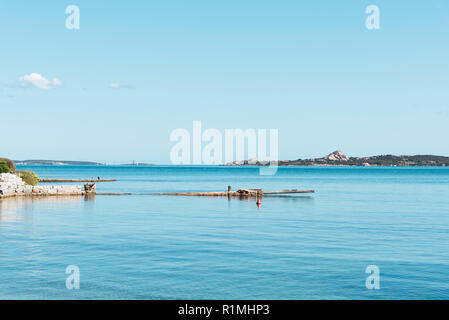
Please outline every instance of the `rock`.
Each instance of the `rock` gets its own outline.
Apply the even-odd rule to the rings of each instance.
[[[42,186],[34,186],[25,185],[21,178],[14,174],[8,173],[2,173],[0,176],[0,196],[11,196],[13,195],[18,196],[38,194],[41,195],[73,195],[77,194],[82,195],[83,193],[81,186],[74,186],[68,185],[56,186],[52,185]],[[94,188],[91,192],[95,192]]]
[[[258,159],[256,158],[252,158],[248,160],[248,164],[251,165],[256,165],[258,163]]]
[[[325,160],[334,161],[348,161],[349,159],[342,151],[338,150],[337,150],[328,155],[329,156],[324,157]]]
[[[23,191],[25,195],[26,194],[31,194],[33,190],[33,187],[31,186],[25,186]]]

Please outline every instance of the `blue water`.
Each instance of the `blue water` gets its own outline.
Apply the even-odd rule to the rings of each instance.
[[[352,168],[282,167],[275,176],[260,176],[257,167],[113,167],[35,166],[29,168],[46,178],[117,178],[118,182],[98,184],[98,192],[133,192],[133,196],[98,196],[86,200],[81,197],[0,200],[0,298],[9,299],[313,299],[449,299],[449,168]],[[226,190],[229,184],[236,188],[261,188],[268,190],[295,188],[317,190],[314,195],[265,197],[259,210],[254,201],[220,198],[154,196],[143,193],[159,192]],[[365,285],[367,265],[377,265],[380,270],[380,290],[368,290]],[[80,268],[80,290],[66,289],[66,268],[71,264]]]

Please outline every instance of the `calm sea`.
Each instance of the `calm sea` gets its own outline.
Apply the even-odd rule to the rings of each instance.
[[[98,196],[88,199],[80,197],[0,200],[0,299],[311,299],[449,299],[449,168],[338,168],[298,167],[280,168],[276,176],[260,176],[257,167],[210,167],[34,166],[29,168],[46,178],[116,178],[117,182],[98,184],[98,192],[133,192],[133,196]],[[299,189],[316,189],[315,195],[264,197],[260,210],[254,201],[219,198],[154,196],[143,193],[186,191],[225,191],[228,185],[236,188],[262,188],[266,190]],[[380,270],[380,290],[366,289],[366,268],[375,264]],[[66,267],[76,265],[80,271],[80,290],[66,289]]]

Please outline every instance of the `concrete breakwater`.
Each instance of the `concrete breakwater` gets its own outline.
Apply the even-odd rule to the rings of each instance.
[[[43,196],[60,195],[64,196],[73,195],[84,195],[85,193],[81,186],[65,185],[34,186],[26,185],[21,178],[14,174],[10,173],[0,173],[0,198],[19,196]]]

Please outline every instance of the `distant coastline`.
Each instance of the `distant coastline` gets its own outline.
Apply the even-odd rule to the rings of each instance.
[[[337,150],[324,157],[320,158],[289,160],[282,160],[278,161],[278,166],[362,166],[366,167],[373,166],[387,166],[410,167],[422,166],[433,167],[449,167],[449,157],[430,155],[403,155],[399,156],[391,155],[381,155],[366,157],[347,157],[342,151]],[[269,165],[269,161],[260,161],[256,159],[251,159],[249,160],[228,162],[225,166],[265,166]]]
[[[281,160],[277,161],[277,166],[361,166],[365,167],[374,166],[386,166],[409,167],[425,166],[426,167],[449,167],[449,157],[432,155],[403,155],[399,156],[391,155],[380,155],[365,157],[347,157],[342,151],[337,150],[324,157],[317,158],[290,160]],[[108,164],[89,161],[76,161],[54,160],[14,160],[15,164],[24,166],[29,165],[74,166],[105,166]],[[222,166],[266,166],[270,165],[270,161],[261,161],[257,159],[248,159],[250,160],[233,161],[225,164]],[[118,164],[121,166],[155,166],[156,164],[134,162],[130,163]]]
[[[95,162],[87,161],[70,161],[50,160],[14,160],[15,164],[18,165],[52,165],[56,166],[73,165],[77,165],[84,166],[86,165],[101,166],[105,164]]]
[[[75,166],[104,166],[108,164],[89,161],[76,161],[54,160],[14,160],[15,164],[18,165],[40,165],[63,166],[68,166],[66,165]],[[133,162],[135,163],[131,163],[119,164],[122,166],[152,166],[155,164],[143,163],[139,163]]]

